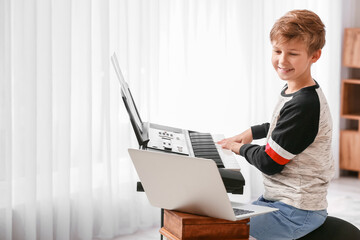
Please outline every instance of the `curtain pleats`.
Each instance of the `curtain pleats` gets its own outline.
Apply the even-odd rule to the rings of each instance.
[[[110,56],[116,52],[125,78],[129,85],[143,120],[193,130],[234,135],[254,124],[268,121],[283,82],[278,79],[270,64],[271,50],[268,34],[274,21],[292,8],[307,8],[318,13],[325,22],[329,34],[323,56],[314,68],[315,79],[323,86],[336,117],[338,110],[338,88],[333,87],[339,76],[341,31],[339,24],[341,17],[337,10],[341,5],[341,0],[331,1],[324,5],[314,1],[264,0],[245,1],[233,0],[89,0],[0,0],[0,240],[71,240],[112,239],[119,235],[130,234],[139,229],[160,225],[160,210],[151,206],[144,193],[136,192],[137,176],[127,152],[128,147],[138,148],[120,93],[118,80],[110,63]],[[240,158],[242,172],[246,179],[245,194],[230,198],[246,202],[262,193],[261,174]],[[334,147],[339,142],[335,138]]]

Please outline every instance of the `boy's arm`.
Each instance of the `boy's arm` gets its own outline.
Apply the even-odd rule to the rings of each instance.
[[[281,172],[285,165],[293,158],[307,148],[314,140],[318,131],[320,112],[320,105],[318,99],[312,99],[308,97],[306,98],[302,98],[290,101],[286,103],[280,112],[280,116],[274,129],[268,141],[266,146],[262,146],[251,144],[245,144],[240,147],[240,155],[244,156],[248,162],[256,167],[265,174],[271,175]]]
[[[269,129],[270,124],[268,123],[263,123],[265,124],[257,125],[253,126],[242,133],[233,137],[221,140],[222,141],[216,142],[219,144],[224,148],[232,151],[237,154],[240,154],[240,149],[242,145],[251,143],[253,139],[260,139],[266,137]]]
[[[266,154],[265,150],[265,146],[261,146],[253,144],[245,144],[241,146],[240,151],[240,155],[244,157],[249,163],[253,165],[257,168],[262,172],[268,175],[272,175],[278,173],[282,171],[284,167],[284,165],[279,164],[273,160],[270,156]]]
[[[251,129],[253,137],[254,140],[264,138],[266,137],[269,129],[270,123],[264,123],[260,125],[255,125],[251,127]]]

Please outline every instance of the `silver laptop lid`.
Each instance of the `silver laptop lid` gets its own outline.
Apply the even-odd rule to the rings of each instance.
[[[129,149],[129,153],[143,186],[149,202],[154,206],[161,208],[172,210],[177,210],[185,212],[230,220],[236,220],[230,201],[215,162],[211,160],[158,152],[154,152],[134,149]]]

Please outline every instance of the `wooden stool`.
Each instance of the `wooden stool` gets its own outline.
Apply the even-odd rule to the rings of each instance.
[[[164,226],[160,229],[160,233],[168,239],[171,240],[186,240],[205,239],[209,240],[212,239],[221,240],[225,239],[232,240],[249,240],[249,219],[240,220],[236,221],[231,221],[220,219],[196,215],[179,212],[175,211],[165,210],[164,213]]]

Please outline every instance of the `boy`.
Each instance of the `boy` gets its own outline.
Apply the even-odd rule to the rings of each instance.
[[[270,123],[254,126],[240,134],[219,142],[223,148],[229,149],[243,157],[262,172],[265,192],[254,204],[278,208],[279,211],[251,218],[250,225],[250,235],[259,240],[264,239],[268,240],[295,239],[302,237],[322,225],[327,216],[327,202],[326,198],[328,185],[334,173],[334,163],[331,150],[332,126],[330,112],[325,98],[318,84],[311,76],[311,65],[320,58],[322,49],[325,43],[325,27],[320,18],[313,12],[306,10],[295,10],[289,12],[276,21],[270,33],[270,39],[273,47],[272,58],[272,64],[279,77],[286,82]],[[266,147],[249,143],[254,139],[265,138],[267,139]]]

